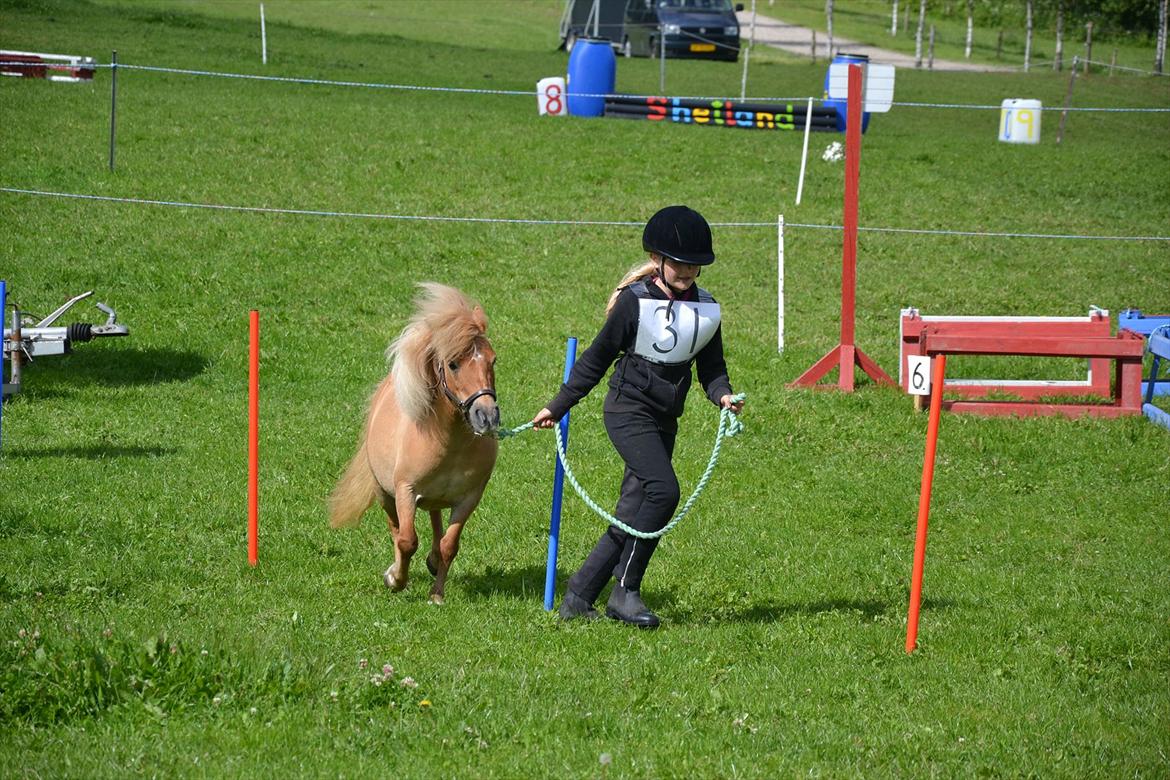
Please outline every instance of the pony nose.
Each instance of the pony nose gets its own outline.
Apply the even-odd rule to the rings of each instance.
[[[470,420],[474,433],[481,434],[497,431],[500,424],[500,412],[497,403],[488,397],[484,397],[476,401],[471,410]]]

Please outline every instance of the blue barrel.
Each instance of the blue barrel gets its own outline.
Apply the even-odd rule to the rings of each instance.
[[[609,40],[581,38],[575,42],[569,57],[566,85],[568,114],[580,116],[602,116],[604,112],[604,95],[614,93],[616,74],[616,59]],[[599,95],[596,97],[585,97],[581,95]]]
[[[838,132],[845,132],[847,125],[847,100],[843,99],[835,100],[828,100],[830,75],[827,70],[824,82],[824,107],[836,109],[836,124]],[[866,65],[869,61],[869,57],[865,55],[838,54],[832,59],[831,64],[844,63]],[[862,112],[862,132],[864,133],[867,128],[870,116],[869,112]]]

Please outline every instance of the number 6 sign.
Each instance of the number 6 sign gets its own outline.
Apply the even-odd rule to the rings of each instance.
[[[566,116],[565,103],[565,79],[560,77],[550,77],[541,80],[537,83],[538,115]]]
[[[907,367],[909,378],[907,385],[909,394],[925,396],[929,396],[931,391],[931,360],[929,356],[907,355]]]

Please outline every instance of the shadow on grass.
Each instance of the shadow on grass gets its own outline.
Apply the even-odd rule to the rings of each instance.
[[[669,595],[661,601],[663,612],[669,611],[671,622],[681,624],[724,623],[771,623],[784,621],[795,616],[818,617],[833,615],[844,617],[851,617],[859,622],[872,622],[883,616],[898,617],[905,614],[906,604],[902,602],[889,603],[873,600],[841,598],[832,598],[803,602],[786,602],[768,601],[760,603],[734,606],[713,604],[710,610],[700,611],[689,606],[678,607]],[[945,610],[955,605],[949,599],[923,599],[922,609]]]
[[[899,618],[905,616],[906,604],[903,600],[891,603],[872,599],[828,598],[811,601],[780,602],[776,601],[732,605],[721,603],[713,595],[709,609],[701,609],[694,606],[693,597],[688,597],[688,604],[680,604],[674,593],[659,591],[649,587],[645,591],[647,602],[673,624],[688,625],[719,623],[769,623],[782,622],[795,616],[815,617],[833,615],[852,618],[859,622],[872,622],[883,616]],[[543,566],[529,566],[517,569],[489,566],[481,572],[473,572],[463,575],[453,574],[472,600],[485,600],[499,597],[542,601],[544,591],[545,571]],[[953,600],[924,598],[921,607],[925,610],[941,611],[957,606]],[[566,587],[567,578],[558,571],[555,604],[559,603]],[[598,600],[599,607],[603,606],[608,593],[608,586]]]
[[[458,561],[455,562],[449,582],[457,581],[466,591],[469,597],[475,600],[483,600],[502,597],[525,600],[530,599],[542,600],[544,591],[545,569],[541,566],[528,566],[518,569],[506,569],[490,565],[482,571],[462,573],[458,571]],[[564,582],[558,577],[557,591],[558,596],[563,592]]]
[[[111,445],[91,444],[87,445],[45,447],[6,447],[0,454],[0,458],[24,459],[45,458],[67,458],[89,460],[100,460],[124,458],[148,458],[174,454],[179,450],[172,447],[125,445]]]
[[[33,398],[49,398],[66,396],[80,386],[126,387],[162,383],[187,381],[201,374],[211,361],[196,352],[153,348],[87,348],[91,345],[81,345],[71,355],[41,358],[24,369],[22,394]]]

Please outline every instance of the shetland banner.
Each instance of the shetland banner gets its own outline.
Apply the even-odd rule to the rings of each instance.
[[[773,105],[741,103],[729,99],[708,101],[691,99],[644,96],[607,96],[605,100],[605,115],[620,118],[643,119],[653,121],[718,126],[731,128],[781,130],[804,130],[807,116],[812,130],[836,132],[836,113],[833,108],[813,107],[811,117],[807,115],[807,104],[786,103]]]

